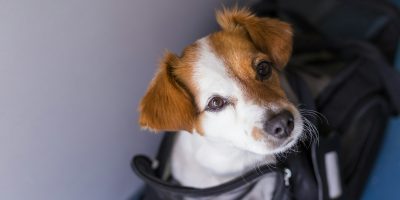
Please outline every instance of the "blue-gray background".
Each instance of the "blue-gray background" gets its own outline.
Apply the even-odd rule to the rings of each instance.
[[[156,69],[157,63],[166,48],[179,53],[183,47],[217,28],[214,18],[214,11],[223,4],[230,5],[234,1],[196,0],[58,0],[0,0],[0,200],[107,200],[127,199],[139,186],[140,182],[131,171],[129,164],[132,156],[138,153],[154,154],[161,137],[140,131],[137,122],[137,105]]]

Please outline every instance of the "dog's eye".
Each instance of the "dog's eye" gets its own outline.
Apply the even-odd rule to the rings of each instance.
[[[219,96],[215,96],[211,98],[208,103],[207,106],[206,110],[213,111],[218,111],[222,109],[227,103],[227,100]]]
[[[262,61],[258,63],[256,67],[257,79],[262,81],[269,77],[271,75],[272,67],[272,63],[267,61]]]

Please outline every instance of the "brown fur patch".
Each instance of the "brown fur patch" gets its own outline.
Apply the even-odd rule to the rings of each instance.
[[[264,139],[263,131],[262,131],[259,129],[255,127],[252,129],[252,133],[251,134],[254,139],[254,140],[258,141],[262,141],[260,140]]]
[[[150,129],[154,131],[172,131],[185,130],[189,132],[193,130],[197,116],[197,109],[195,104],[193,95],[194,87],[191,80],[192,74],[192,68],[191,64],[196,60],[196,51],[197,45],[195,44],[185,49],[183,55],[180,59],[175,55],[171,53],[166,53],[163,60],[161,61],[159,70],[149,87],[139,106],[140,117],[139,122],[142,127]]]
[[[223,30],[209,36],[210,45],[220,59],[222,59],[228,68],[230,75],[238,81],[243,88],[247,97],[259,104],[265,104],[269,102],[276,102],[287,98],[280,86],[279,74],[278,70],[282,69],[287,62],[291,53],[292,39],[291,29],[289,25],[276,19],[264,18],[258,18],[245,9],[240,10],[234,9],[232,10],[226,10],[217,13],[217,19]],[[261,60],[265,60],[273,63],[275,67],[270,78],[264,81],[257,81],[254,65]]]
[[[221,11],[217,12],[217,20],[224,31],[231,32],[245,31],[255,46],[261,51],[269,55],[271,59],[277,67],[282,68],[285,66],[289,59],[292,49],[292,39],[293,35],[291,26],[284,22],[276,19],[268,18],[260,18],[255,16],[247,9],[241,9],[235,8],[229,10],[225,9]]]
[[[210,44],[212,49],[220,59],[222,59],[225,64],[228,68],[227,71],[242,87],[247,98],[252,100],[259,104],[265,104],[269,102],[275,102],[281,100],[282,98],[286,98],[284,93],[280,86],[279,74],[277,70],[273,70],[271,77],[263,81],[256,80],[256,72],[253,67],[255,60],[270,60],[268,55],[258,51],[251,41],[249,40],[240,33],[232,32],[218,32],[209,36]]]
[[[202,120],[202,119],[204,112],[201,112],[197,117],[197,119],[195,123],[194,128],[198,134],[203,136],[205,134],[204,131],[204,130],[201,124]]]

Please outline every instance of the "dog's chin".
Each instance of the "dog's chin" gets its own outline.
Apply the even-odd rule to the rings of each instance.
[[[282,153],[286,152],[295,147],[299,139],[301,134],[299,134],[293,133],[293,135],[287,138],[282,139],[272,138],[265,138],[265,139],[261,141],[257,141],[257,144],[252,145],[253,148],[249,149],[248,150],[254,153],[262,155],[273,155]]]
[[[275,147],[272,149],[271,149],[269,153],[272,154],[277,154],[285,152],[292,148],[296,145],[297,141],[298,140],[293,138],[289,138],[279,142],[279,144],[278,144],[275,142],[274,141]]]

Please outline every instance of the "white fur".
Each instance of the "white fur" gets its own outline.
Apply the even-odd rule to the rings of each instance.
[[[215,55],[210,47],[208,38],[204,38],[198,41],[199,47],[199,58],[194,68],[193,78],[197,87],[196,102],[202,112],[207,105],[210,98],[214,95],[218,95],[230,99],[233,103],[222,110],[217,112],[203,112],[201,120],[204,136],[197,134],[195,129],[191,134],[187,132],[181,131],[178,135],[172,154],[172,172],[174,177],[185,186],[201,188],[215,186],[239,176],[249,170],[262,164],[275,162],[273,154],[285,151],[292,146],[296,142],[302,131],[302,121],[299,113],[294,113],[295,122],[295,126],[291,137],[292,141],[285,145],[275,148],[266,140],[257,140],[252,137],[252,130],[255,128],[262,130],[266,110],[278,110],[282,106],[277,104],[273,104],[266,106],[261,106],[245,100],[243,91],[239,84],[231,77],[227,74],[227,68],[222,60]],[[273,186],[273,178],[270,185]]]

